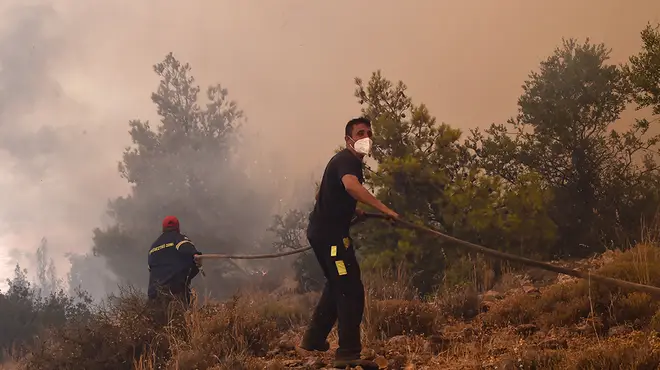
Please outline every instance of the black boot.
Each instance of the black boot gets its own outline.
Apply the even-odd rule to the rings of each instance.
[[[327,340],[322,342],[316,342],[312,340],[311,341],[307,335],[305,335],[300,345],[299,346],[300,348],[306,351],[314,351],[325,352],[329,350],[330,346]]]
[[[327,339],[325,342],[321,343],[314,343],[303,340],[299,347],[305,350],[306,351],[312,351],[325,352],[330,349],[330,343],[328,343]]]

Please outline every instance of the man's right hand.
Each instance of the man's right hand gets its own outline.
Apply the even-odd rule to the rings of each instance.
[[[387,209],[386,212],[384,212],[388,219],[392,221],[394,221],[398,220],[400,216],[397,213],[390,209]]]

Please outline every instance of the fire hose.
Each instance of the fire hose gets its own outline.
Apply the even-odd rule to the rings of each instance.
[[[444,234],[427,226],[417,224],[398,218],[392,221],[398,225],[433,235],[441,239],[454,243],[472,251],[480,253],[501,260],[512,262],[516,262],[524,265],[579,278],[597,282],[607,285],[631,291],[639,291],[660,298],[660,288],[658,287],[636,283],[575,270],[503,252],[488,248],[466,241]],[[301,253],[310,250],[312,247],[306,247],[285,252],[269,254],[247,255],[211,254],[200,255],[199,258],[204,259],[268,259],[281,257]],[[374,213],[365,213],[361,219],[354,219],[352,225],[368,218],[372,218],[386,220],[390,219],[386,215]]]

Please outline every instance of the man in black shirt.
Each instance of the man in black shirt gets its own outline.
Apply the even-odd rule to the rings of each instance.
[[[399,215],[388,208],[362,186],[364,181],[362,163],[364,156],[370,153],[372,141],[371,122],[365,118],[357,118],[348,122],[345,128],[345,136],[346,148],[334,155],[326,166],[316,199],[315,207],[310,215],[307,236],[327,279],[322,295],[313,314],[311,322],[304,336],[300,348],[310,351],[326,351],[330,348],[326,338],[337,320],[338,322],[339,346],[335,355],[335,367],[341,367],[362,365],[373,366],[373,364],[360,359],[361,350],[360,329],[364,308],[364,289],[361,279],[360,270],[349,233],[349,227],[354,216],[361,216],[363,212],[356,208],[357,201],[371,206],[394,219]]]

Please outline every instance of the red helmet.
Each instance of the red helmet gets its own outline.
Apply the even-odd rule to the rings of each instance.
[[[163,231],[170,230],[174,230],[179,231],[180,227],[179,224],[179,220],[174,216],[169,216],[165,217],[162,223],[162,225]]]

